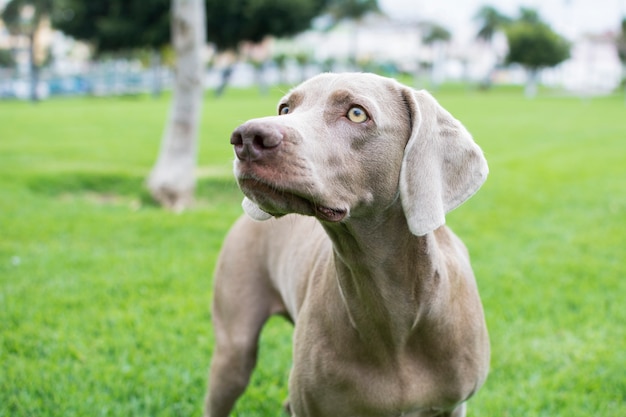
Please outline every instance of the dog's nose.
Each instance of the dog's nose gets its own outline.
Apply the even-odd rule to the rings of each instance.
[[[234,146],[235,154],[239,160],[255,161],[263,158],[269,152],[276,150],[283,140],[283,134],[279,127],[271,124],[256,122],[248,122],[238,127],[231,135],[230,143]]]

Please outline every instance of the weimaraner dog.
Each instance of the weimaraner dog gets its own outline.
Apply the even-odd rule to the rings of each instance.
[[[279,103],[277,116],[253,119],[238,127],[230,137],[236,156],[234,170],[239,185],[245,196],[243,206],[248,215],[239,219],[227,236],[216,268],[213,313],[216,344],[212,360],[205,412],[208,417],[226,417],[247,385],[255,364],[260,330],[271,315],[282,314],[294,322],[293,366],[290,374],[288,412],[297,417],[334,417],[465,416],[465,403],[485,381],[489,366],[490,346],[482,308],[466,247],[445,225],[445,214],[473,195],[486,179],[488,167],[481,151],[465,128],[428,93],[411,89],[395,81],[372,74],[323,74],[308,80],[288,93]]]

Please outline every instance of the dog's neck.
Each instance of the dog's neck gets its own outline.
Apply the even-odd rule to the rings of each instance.
[[[344,223],[323,225],[333,242],[334,264],[342,298],[353,326],[361,338],[371,344],[382,343],[377,352],[390,352],[404,347],[422,315],[432,301],[433,295],[438,293],[438,253],[432,233],[421,237],[414,236],[409,231],[404,214],[399,207],[392,207],[378,219],[350,219]]]

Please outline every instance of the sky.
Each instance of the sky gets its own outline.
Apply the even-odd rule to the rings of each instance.
[[[626,17],[626,0],[433,0],[378,0],[379,5],[384,12],[394,18],[420,21],[427,20],[434,21],[445,27],[456,36],[465,37],[474,36],[477,29],[477,23],[472,20],[479,8],[485,5],[492,5],[502,13],[513,17],[517,15],[520,6],[533,8],[539,11],[541,17],[553,26],[555,30],[566,37],[573,38],[586,33],[599,33],[618,30],[622,17]],[[0,0],[1,7],[9,0]]]
[[[491,5],[504,14],[515,18],[521,5],[538,10],[541,17],[551,25],[555,31],[569,38],[573,38],[586,33],[601,33],[618,30],[622,17],[626,17],[626,0],[449,0],[378,0],[380,8],[389,16],[401,19],[429,20],[437,22],[449,30],[456,36],[464,36],[475,35],[478,23],[471,21],[482,5]]]

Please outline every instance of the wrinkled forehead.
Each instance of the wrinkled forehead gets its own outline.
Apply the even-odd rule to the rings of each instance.
[[[362,100],[366,100],[372,103],[381,103],[389,101],[389,96],[397,90],[395,82],[390,79],[372,74],[352,73],[347,73],[343,74],[322,74],[308,80],[291,90],[281,101],[281,103],[288,101],[294,105],[301,106],[313,105],[316,103],[334,101],[332,102],[354,101],[358,102]]]

